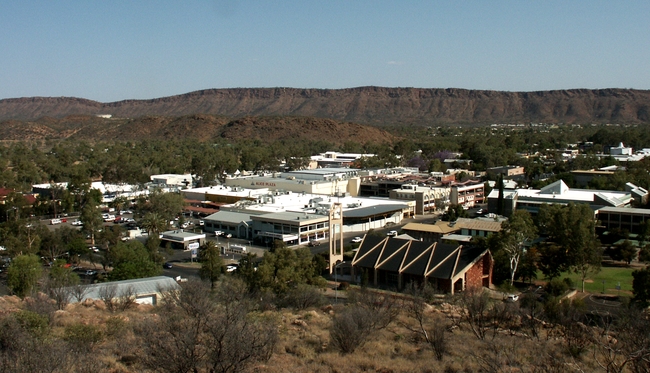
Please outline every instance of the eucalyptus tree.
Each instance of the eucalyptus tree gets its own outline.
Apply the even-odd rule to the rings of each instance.
[[[503,223],[500,232],[502,247],[508,257],[510,266],[510,285],[513,285],[521,257],[525,254],[526,246],[530,244],[533,239],[537,237],[537,229],[530,214],[524,210],[516,210],[507,221]]]
[[[89,235],[91,240],[91,243],[94,247],[97,233],[101,230],[103,226],[103,222],[100,210],[92,199],[89,203],[85,204],[81,211],[79,219],[83,224],[82,232],[83,232]]]

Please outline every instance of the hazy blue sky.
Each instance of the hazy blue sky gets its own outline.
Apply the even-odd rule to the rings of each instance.
[[[457,88],[526,91],[577,88],[627,88],[650,89],[650,1],[545,0],[422,1],[301,0],[293,1],[245,1],[45,0],[0,0],[0,98],[35,96],[75,96],[106,102],[119,100],[156,98],[209,88],[256,87],[343,88],[371,85],[395,87]]]

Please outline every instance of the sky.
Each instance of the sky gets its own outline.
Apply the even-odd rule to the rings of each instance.
[[[256,1],[212,0],[155,1],[141,0],[56,0],[0,0],[0,98],[69,96],[107,102],[129,99],[151,99],[211,88],[266,87],[321,88],[335,89],[365,86],[477,89],[515,91],[531,91],[582,88],[623,88],[650,89],[650,1],[550,0],[539,1],[491,0],[471,1],[400,0],[392,1],[372,0],[260,0]]]

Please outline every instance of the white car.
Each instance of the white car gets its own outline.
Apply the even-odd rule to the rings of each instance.
[[[358,243],[362,242],[363,239],[362,238],[357,236],[358,237],[354,237],[351,241],[351,243]]]
[[[79,220],[76,220],[70,223],[72,224],[70,225],[75,226],[82,226],[83,224],[83,222]]]
[[[387,233],[387,236],[392,237],[394,237],[398,235],[398,232],[394,230],[392,230]]]
[[[506,299],[506,302],[514,303],[514,302],[518,301],[519,297],[518,295],[514,294],[509,294]]]

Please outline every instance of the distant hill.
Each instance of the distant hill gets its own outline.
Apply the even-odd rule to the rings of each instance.
[[[251,116],[288,116],[321,118],[379,126],[388,125],[423,125],[513,123],[615,123],[642,124],[650,122],[650,91],[625,89],[606,89],[594,90],[582,89],[530,92],[511,92],[452,89],[388,88],[380,87],[361,87],[335,90],[327,89],[261,88],[215,89],[203,90],[175,96],[146,100],[132,100],[104,103],[79,98],[57,97],[40,97],[5,99],[0,101],[0,120],[34,121],[43,117],[61,118],[82,115],[110,114],[118,118],[139,118],[147,116],[180,117],[202,114],[232,118]]]
[[[282,140],[292,141],[316,141],[320,140],[340,145],[350,140],[361,144],[369,143],[392,143],[394,136],[376,127],[328,119],[299,117],[245,117],[234,120],[205,114],[197,114],[179,117],[147,116],[134,119],[109,119],[86,115],[75,115],[62,118],[44,117],[34,121],[7,120],[0,122],[0,141],[59,139],[71,139],[93,141],[135,141],[147,139],[169,140],[176,139],[194,139],[198,141],[205,141],[222,138],[235,141],[244,139],[259,140],[264,143]]]

